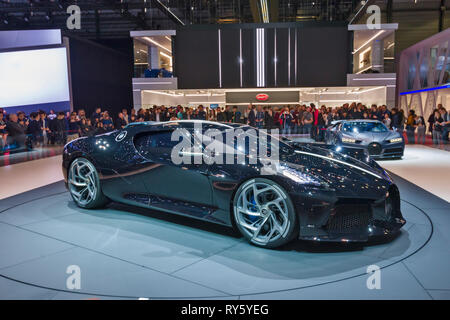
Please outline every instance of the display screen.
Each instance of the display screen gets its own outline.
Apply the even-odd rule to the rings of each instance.
[[[206,88],[234,88],[281,87],[346,86],[349,69],[350,54],[349,43],[350,35],[346,25],[339,23],[312,23],[308,24],[294,23],[259,24],[250,25],[190,26],[184,27],[177,30],[174,49],[174,58],[175,75],[178,79],[178,87],[183,89]]]
[[[6,52],[0,53],[0,107],[24,106],[28,105],[68,101],[70,100],[66,48],[52,48],[46,49]]]

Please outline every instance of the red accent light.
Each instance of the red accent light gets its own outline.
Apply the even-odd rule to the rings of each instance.
[[[256,95],[256,99],[259,101],[267,101],[269,99],[269,95],[264,93],[261,93]]]

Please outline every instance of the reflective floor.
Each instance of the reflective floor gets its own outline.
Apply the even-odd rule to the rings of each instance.
[[[62,155],[47,158],[24,162],[12,165],[4,166],[0,166],[0,181],[1,185],[0,190],[0,200],[13,196],[17,194],[47,185],[62,180],[63,176],[61,167],[62,161]]]
[[[450,201],[450,152],[421,145],[407,145],[403,159],[399,160],[387,160],[379,161],[379,164],[388,170],[421,187],[446,201]]]
[[[7,166],[14,164],[35,160],[47,158],[62,154],[63,148],[62,146],[53,146],[49,145],[44,147],[36,147],[28,151],[23,150],[14,150],[6,152],[4,150],[0,150],[0,167]]]
[[[230,229],[163,213],[114,204],[103,210],[84,210],[75,206],[60,182],[0,201],[0,298],[51,299],[118,298],[123,299],[154,298],[306,299],[313,298],[336,299],[411,299],[450,298],[450,253],[449,249],[450,204],[396,176],[402,197],[402,210],[408,222],[401,234],[390,242],[359,246],[320,244],[297,241],[280,250],[261,249],[250,245]],[[366,272],[369,265],[376,265],[381,268],[381,290],[369,290],[366,285],[368,276]],[[81,289],[69,290],[66,283],[69,276],[66,271],[73,264],[81,269]]]
[[[231,229],[163,213],[116,204],[112,204],[103,210],[82,210],[73,204],[61,181],[60,156],[0,167],[0,176],[3,184],[0,193],[0,238],[0,299],[99,299],[175,298],[288,299],[450,299],[450,206],[447,187],[450,180],[449,162],[443,151],[421,146],[408,146],[403,160],[379,162],[393,173],[401,193],[403,213],[408,222],[399,236],[386,243],[375,243],[365,246],[321,244],[297,241],[279,250],[260,249],[250,245]],[[367,268],[371,264],[381,268],[381,289],[368,290],[367,285]],[[67,268],[73,264],[81,268],[81,288],[72,290],[67,287]],[[438,194],[440,198],[428,191]]]

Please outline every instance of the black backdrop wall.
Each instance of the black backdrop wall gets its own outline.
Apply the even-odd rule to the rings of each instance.
[[[347,25],[342,23],[321,23],[295,23],[249,24],[210,26],[189,26],[178,29],[175,41],[174,54],[174,62],[175,74],[178,78],[178,87],[183,89],[200,88],[222,88],[254,87],[261,86],[265,87],[314,86],[346,86],[346,75],[350,68],[350,34],[347,29]],[[260,77],[262,68],[264,69],[262,81]],[[264,57],[260,58],[263,51]]]
[[[118,112],[124,108],[131,109],[133,104],[132,95],[132,76],[133,72],[132,43],[132,38],[124,40],[129,42],[129,54],[125,53],[124,50],[118,51],[96,43],[91,41],[71,37],[69,41],[71,70],[72,92],[74,110],[85,109],[88,116],[98,107],[110,111],[111,115],[115,118]]]

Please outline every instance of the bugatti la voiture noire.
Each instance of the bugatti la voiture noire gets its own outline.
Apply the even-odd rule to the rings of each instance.
[[[386,172],[371,159],[361,161],[334,151],[306,145],[294,145],[280,141],[269,135],[264,138],[268,145],[268,156],[277,146],[278,160],[271,170],[264,170],[267,166],[261,157],[254,157],[254,145],[249,143],[248,136],[255,137],[260,142],[263,136],[260,131],[248,126],[204,121],[187,120],[163,122],[131,124],[123,129],[100,135],[76,139],[66,145],[63,154],[63,171],[68,189],[75,203],[82,208],[99,208],[112,201],[163,211],[169,214],[178,214],[237,228],[248,241],[262,247],[275,248],[288,242],[295,238],[320,241],[351,241],[364,242],[375,236],[395,235],[405,223],[401,213],[399,191]],[[202,160],[217,155],[207,150],[194,128],[200,124],[203,130],[212,129],[219,135],[235,132],[234,141],[223,147],[224,154],[232,156],[226,161],[174,161],[173,154],[190,157],[203,156]],[[197,143],[199,148],[179,147],[180,140],[172,136],[182,129],[193,144]],[[244,135],[244,144],[235,143]],[[216,143],[226,143],[216,138]]]
[[[342,120],[334,123],[326,129],[325,137],[326,143],[335,146],[337,151],[338,150],[348,154],[357,153],[364,153],[375,159],[390,159],[401,158],[404,153],[405,143],[402,134],[396,131],[390,130],[381,122],[376,120]]]

